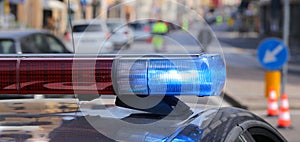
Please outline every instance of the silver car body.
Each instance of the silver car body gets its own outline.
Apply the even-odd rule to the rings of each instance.
[[[109,30],[104,22],[100,20],[81,20],[83,21],[78,21],[72,22],[72,30],[75,47],[75,53],[87,53],[91,54],[100,53],[109,53],[113,52],[113,44],[108,40],[107,40],[110,34]]]
[[[123,46],[130,47],[133,43],[133,39],[134,37],[133,32],[130,28],[126,23],[125,20],[119,19],[109,19],[105,22],[107,22],[107,25],[111,31],[112,34],[109,40],[116,46],[114,47]]]

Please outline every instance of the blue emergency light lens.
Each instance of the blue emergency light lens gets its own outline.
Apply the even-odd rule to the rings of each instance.
[[[115,64],[117,77],[116,84],[116,90],[118,94],[127,94],[150,95],[185,95],[208,96],[214,96],[219,95],[224,85],[226,73],[224,63],[222,59],[219,55],[201,55],[203,56],[189,58],[169,59],[140,59],[136,60],[128,59],[122,59],[118,60],[116,66]]]

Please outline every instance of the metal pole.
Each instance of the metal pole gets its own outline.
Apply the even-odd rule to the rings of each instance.
[[[290,0],[284,0],[284,21],[283,38],[284,42],[287,47],[289,47],[289,41],[290,19]],[[286,93],[287,73],[288,75],[288,63],[285,65],[284,66],[282,70],[281,89],[281,95],[285,93]]]
[[[140,8],[139,1],[140,0],[136,0],[135,3],[135,20],[139,19],[140,17],[139,18],[140,15],[139,6]]]
[[[4,14],[4,1],[0,2],[0,16],[1,18]]]

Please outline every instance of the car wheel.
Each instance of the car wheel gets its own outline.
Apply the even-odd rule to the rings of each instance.
[[[278,131],[269,124],[259,117],[245,110],[238,109],[234,108],[220,108],[217,113],[205,121],[209,123],[202,123],[202,126],[199,127],[204,130],[201,141],[206,142],[227,142],[236,141],[239,137],[242,132],[252,128],[260,127],[270,133],[269,135],[265,136],[266,138],[262,140],[264,141],[285,141],[285,140]],[[257,140],[253,136],[253,139]],[[237,129],[241,131],[236,131]]]

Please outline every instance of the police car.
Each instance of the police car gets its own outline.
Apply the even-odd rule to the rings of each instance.
[[[78,99],[45,99],[0,101],[1,114],[0,141],[77,141],[114,141],[179,142],[193,142],[197,141],[210,142],[250,142],[260,141],[265,142],[282,142],[286,140],[275,128],[254,114],[245,110],[228,107],[222,107],[210,104],[210,98],[220,95],[225,83],[226,73],[224,62],[221,56],[216,54],[166,55],[148,55],[144,56],[130,55],[55,55],[17,55],[13,56],[3,55],[0,59],[0,94],[76,94]]]

